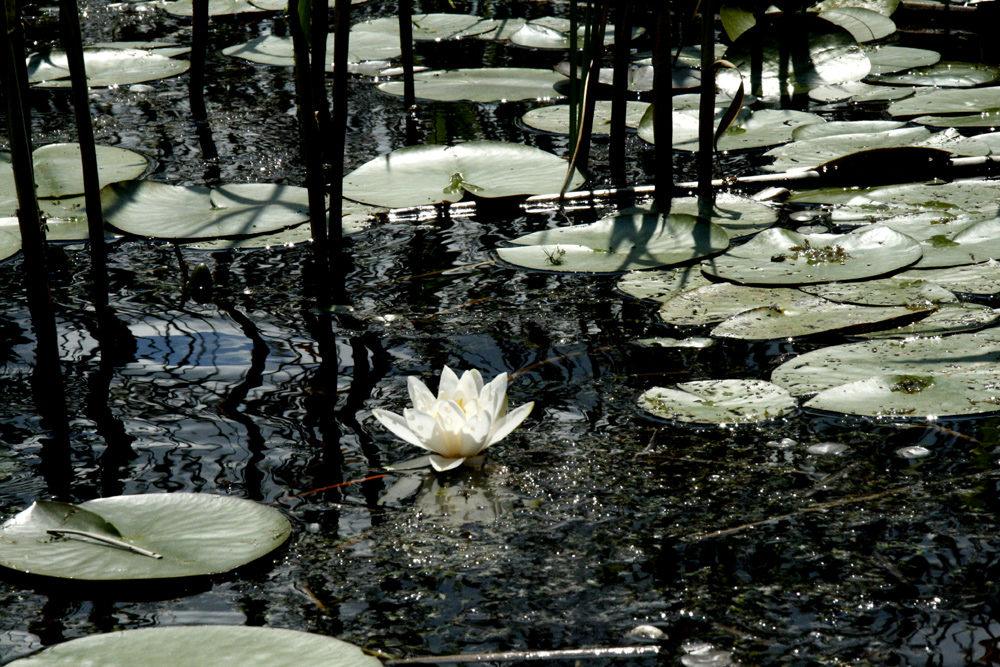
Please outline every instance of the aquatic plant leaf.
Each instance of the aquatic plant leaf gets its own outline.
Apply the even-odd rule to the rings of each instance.
[[[513,44],[529,48],[544,49],[568,49],[571,25],[569,19],[548,16],[527,21],[522,27],[511,35],[510,40]],[[613,25],[606,25],[604,40],[604,46],[613,45],[615,34]],[[581,45],[585,34],[586,26],[580,24],[577,30]]]
[[[862,43],[878,40],[888,36],[896,32],[896,24],[887,16],[868,9],[857,7],[844,7],[820,12],[820,17],[843,28],[849,32],[857,42]]]
[[[17,234],[7,232],[8,226],[17,229],[19,220],[15,217],[0,218],[0,262],[7,260],[17,254],[21,248],[21,244],[19,230]]]
[[[432,145],[406,147],[378,157],[361,166],[344,178],[344,196],[358,202],[391,208],[407,207],[461,200],[467,192],[478,197],[493,198],[560,192],[568,166],[566,160],[536,148],[520,144],[486,141],[473,141],[452,146]],[[573,190],[585,182],[582,174],[576,169],[568,187]]]
[[[729,192],[718,192],[715,197],[709,220],[725,230],[731,239],[740,238],[751,235],[773,226],[778,221],[778,213],[772,206]],[[674,198],[671,203],[671,213],[687,214],[694,216],[701,215],[697,197]]]
[[[308,195],[306,188],[269,184],[235,184],[222,186],[215,190],[198,186],[179,186],[150,181],[130,181],[111,185],[101,190],[102,205],[107,223],[123,232],[143,237],[175,240],[246,236],[272,232],[301,223],[309,219]]]
[[[792,135],[793,141],[804,141],[814,139],[846,135],[874,134],[887,132],[905,127],[906,123],[902,121],[874,120],[866,120],[864,121],[834,121],[801,125],[794,128]]]
[[[412,14],[412,37],[414,41],[448,41],[477,36],[494,31],[499,27],[499,23],[495,20],[468,14],[438,13]],[[394,36],[398,44],[399,34],[399,19],[395,16],[379,18],[352,26],[352,42],[356,33],[379,34]]]
[[[457,101],[490,102],[560,99],[564,97],[555,87],[566,79],[552,70],[525,68],[479,68],[474,69],[440,70],[421,72],[414,75],[415,96],[420,99],[434,101]],[[403,96],[403,81],[389,81],[378,85],[378,89],[388,94]]]
[[[931,312],[932,308],[917,309],[913,307],[891,306],[869,306],[832,302],[820,297],[802,295],[799,299],[761,307],[734,315],[715,327],[711,332],[712,337],[759,341],[799,338],[830,332],[846,333],[880,324],[901,324],[926,315]]]
[[[270,10],[253,3],[249,0],[209,0],[208,5],[209,16],[218,16],[233,15],[243,13],[253,13]],[[191,18],[194,14],[193,0],[169,0],[160,4],[167,13],[178,16]]]
[[[931,222],[925,219],[916,220],[907,217],[903,217],[886,220],[883,224],[920,241],[923,254],[922,258],[910,268],[916,269],[937,268],[980,263],[992,259],[1000,259],[1000,217],[970,222],[965,215],[951,222]]]
[[[616,284],[617,289],[630,297],[662,303],[685,291],[712,284],[696,265],[663,270],[654,270],[632,271],[622,276]]]
[[[684,382],[672,388],[654,387],[643,393],[639,400],[639,407],[654,416],[664,419],[694,424],[717,425],[750,424],[774,419],[784,416],[797,408],[797,402],[787,391],[766,381],[731,379]]]
[[[805,235],[785,229],[773,228],[763,231],[746,243],[732,248],[724,254],[704,263],[702,269],[707,275],[748,285],[801,285],[846,280],[854,280],[886,274],[915,263],[922,256],[919,244],[909,237],[882,226],[870,226],[841,235],[831,234],[813,234]]]
[[[965,294],[981,296],[989,296],[1000,294],[1000,262],[992,260],[977,264],[952,267],[941,269],[913,269],[897,274],[900,279],[919,279],[934,282],[958,294]]]
[[[266,665],[270,667],[380,667],[381,663],[377,658],[366,655],[359,647],[328,636],[278,628],[217,625],[154,627],[104,633],[75,639],[50,646],[39,652],[9,663],[18,667],[67,667],[71,665],[142,665],[146,667],[213,667],[221,665]]]
[[[526,126],[533,129],[545,132],[568,135],[570,126],[569,105],[558,104],[533,109],[524,114],[521,119]],[[612,102],[604,100],[597,100],[595,104],[592,132],[595,135],[606,135],[610,134]],[[646,102],[628,101],[626,105],[625,126],[636,128],[650,104]]]
[[[1000,395],[998,391],[1000,373],[956,373],[947,377],[930,374],[893,374],[871,377],[821,391],[804,404],[806,408],[861,416],[892,419],[931,419],[1000,413]]]
[[[916,336],[944,336],[959,333],[979,330],[992,325],[1000,321],[1000,311],[986,306],[968,303],[947,303],[939,306],[937,310],[916,322],[891,329],[855,334],[861,337],[870,339],[885,338],[906,338]]]
[[[899,4],[899,0],[822,0],[809,7],[807,11],[823,13],[832,10],[836,10],[848,8],[860,8],[875,12],[885,16],[891,16],[896,10]]]
[[[236,498],[206,494],[172,493],[101,498],[65,508],[63,503],[37,502],[0,526],[0,566],[42,576],[94,581],[188,577],[225,572],[260,558],[282,544],[291,533],[290,525],[281,513],[264,505]],[[125,546],[111,544],[107,537],[119,539]],[[92,533],[98,537],[89,537],[79,533]]]
[[[97,47],[84,47],[83,51],[88,87],[101,87],[140,83],[175,76],[187,71],[190,66],[190,62],[165,56],[155,50]],[[68,63],[65,52],[55,50],[42,54],[31,54],[27,63],[29,82],[40,88],[66,88],[70,86]]]
[[[60,218],[52,216],[53,212],[60,213],[58,207],[51,206],[52,202],[64,203],[61,200],[39,200],[41,210],[44,216],[44,229],[47,242],[52,243],[68,243],[85,242],[89,240],[89,231],[88,222],[82,208],[83,204],[83,197],[73,197],[68,200],[80,200],[80,209],[75,217]],[[20,231],[17,218],[0,218],[0,230],[17,238],[17,244],[20,248]],[[120,237],[109,230],[105,230],[105,238],[110,240]],[[4,259],[0,253],[0,260]]]
[[[871,76],[881,75],[934,65],[941,60],[941,56],[938,52],[924,49],[891,45],[868,45],[863,48],[871,64]]]
[[[726,52],[725,59],[737,66],[742,76],[729,70],[721,70],[717,76],[717,86],[721,90],[732,94],[745,79],[750,93],[773,97],[783,93],[796,94],[820,86],[860,80],[870,72],[870,61],[850,33],[840,27],[813,15],[798,14],[767,15],[768,22],[758,24],[740,35]],[[762,69],[758,72],[751,71],[754,52],[763,53]]]
[[[611,216],[590,224],[556,228],[532,233],[513,240],[519,246],[496,249],[501,260],[521,267],[547,271],[608,273],[666,266],[685,262],[724,250],[730,242],[725,231],[706,220],[683,214],[662,215],[642,212]]]
[[[962,127],[1000,127],[1000,108],[969,115],[945,116],[935,116],[931,115],[919,116],[910,120],[914,123],[935,127],[955,128]]]
[[[839,282],[802,286],[800,290],[835,302],[879,306],[908,306],[925,307],[957,302],[958,299],[953,292],[935,283],[924,280],[902,279],[897,275],[884,278],[868,280],[861,282]]]
[[[931,86],[941,88],[968,88],[985,85],[996,82],[1000,77],[1000,68],[977,63],[971,63],[948,61],[942,61],[933,65],[909,70],[902,73],[880,75],[871,79],[881,84],[917,86]]]
[[[886,131],[851,134],[842,134],[799,140],[768,150],[765,155],[774,159],[773,163],[761,167],[764,171],[781,173],[790,171],[812,169],[829,162],[862,151],[866,151],[878,148],[887,148],[912,145],[929,137],[931,133],[925,128],[905,127]]]
[[[76,143],[58,143],[40,147],[33,152],[33,157],[36,187],[36,195],[40,198],[55,198],[84,194],[84,189],[80,146]],[[148,159],[133,150],[116,147],[97,145],[96,150],[98,169],[98,181],[102,187],[111,183],[130,180],[141,176],[148,167]]]
[[[664,302],[658,312],[660,319],[666,323],[677,326],[700,326],[722,322],[735,315],[764,306],[773,306],[781,308],[806,297],[801,291],[789,288],[760,288],[730,283],[713,283],[675,295]]]
[[[810,90],[808,94],[811,100],[823,103],[830,103],[851,101],[856,104],[879,103],[910,97],[915,93],[913,89],[900,86],[880,86],[858,81],[818,87]]]
[[[892,116],[901,118],[941,114],[970,114],[995,111],[1000,108],[1000,87],[991,87],[968,89],[933,89],[925,92],[921,91],[908,98],[893,102],[888,108],[888,113]]]
[[[977,333],[962,333],[941,338],[937,337],[866,341],[832,346],[808,352],[785,362],[772,371],[771,381],[785,388],[794,396],[805,396],[834,387],[875,376],[889,374],[946,375],[974,370],[1000,374],[1000,329],[987,329]]]
[[[249,41],[222,49],[223,54],[262,64],[289,67],[294,66],[294,50],[292,37],[269,34]],[[398,36],[383,32],[367,32],[359,26],[355,26],[352,30],[349,42],[348,62],[354,66],[369,61],[388,61],[401,55]],[[332,72],[334,53],[334,34],[327,35],[325,62],[325,71]]]
[[[631,341],[634,345],[645,348],[694,349],[703,349],[714,346],[718,341],[705,337],[692,336],[680,339],[669,337],[658,337],[638,339]]]
[[[792,132],[799,126],[824,122],[823,118],[815,114],[794,110],[761,109],[753,112],[746,110],[741,111],[732,125],[718,138],[717,150],[722,151],[754,149],[786,143],[792,140]],[[693,152],[699,150],[697,110],[682,110],[673,113],[673,149]],[[641,119],[638,129],[639,136],[650,143],[654,143],[652,106]],[[718,109],[714,122],[716,126],[721,120],[725,110]]]

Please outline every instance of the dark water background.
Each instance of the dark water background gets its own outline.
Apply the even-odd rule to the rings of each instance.
[[[713,348],[651,351],[633,344],[640,337],[674,333],[657,322],[656,309],[615,292],[615,278],[531,273],[491,263],[498,242],[566,221],[561,213],[513,217],[499,206],[468,218],[386,222],[349,239],[348,294],[363,329],[332,323],[332,339],[315,311],[303,273],[308,247],[216,255],[129,239],[114,246],[109,259],[113,304],[137,343],[113,369],[102,368],[87,304],[88,255],[77,247],[57,251],[52,274],[70,411],[70,449],[53,445],[49,426],[39,416],[30,386],[33,352],[19,260],[0,265],[0,513],[8,517],[41,497],[83,500],[110,495],[182,491],[227,494],[272,504],[287,512],[296,529],[288,546],[270,562],[166,596],[136,600],[0,580],[0,660],[79,636],[157,625],[206,624],[263,625],[322,633],[398,656],[635,644],[628,632],[639,624],[655,624],[668,634],[663,655],[645,662],[707,664],[689,652],[698,642],[727,652],[744,665],[958,665],[1000,663],[998,477],[974,475],[997,469],[998,433],[995,418],[895,426],[802,413],[780,422],[738,430],[693,429],[653,422],[638,413],[635,400],[648,387],[695,379],[764,376],[782,360],[820,344],[721,342]],[[302,184],[290,70],[226,58],[218,49],[250,39],[275,26],[273,16],[261,15],[212,22],[207,97],[215,160],[207,161],[187,104],[187,76],[149,84],[152,88],[92,90],[98,143],[133,148],[153,159],[150,178],[181,184],[263,181]],[[443,364],[493,375],[522,370],[509,386],[511,406],[535,400],[535,412],[521,428],[490,452],[485,468],[445,474],[392,475],[315,494],[314,489],[380,474],[381,466],[417,455],[371,419],[371,407],[404,408],[408,374],[434,383]],[[431,143],[484,139],[524,142],[564,155],[565,139],[528,133],[515,122],[528,105],[421,105],[416,138]],[[407,143],[403,106],[359,78],[353,82],[347,168]],[[85,41],[188,40],[188,22],[138,5],[86,4]],[[551,66],[557,57],[493,45],[429,44],[418,50],[429,67],[453,66],[458,56],[497,65]],[[76,139],[66,91],[34,91],[31,97],[35,145]],[[530,17],[566,13],[560,3],[426,2],[416,9]],[[211,301],[197,302],[185,289],[185,269],[205,262],[216,277]],[[37,7],[28,34],[44,43],[56,34],[55,11]],[[651,150],[632,137],[627,172],[641,183]],[[373,0],[356,8],[357,18],[392,15],[396,6]],[[810,455],[808,445],[839,442],[849,447],[840,455]],[[792,516],[725,536],[706,533],[784,515]],[[928,447],[930,457],[907,460],[896,451],[911,444]],[[606,172],[606,143],[595,148],[597,183]],[[732,174],[753,160],[731,155],[723,165]],[[603,210],[570,213],[574,222],[595,220]],[[824,512],[799,512],[818,503],[831,503]]]

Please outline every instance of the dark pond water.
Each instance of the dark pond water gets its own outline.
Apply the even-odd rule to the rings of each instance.
[[[54,439],[31,394],[33,352],[19,260],[0,266],[0,397],[0,512],[7,517],[41,497],[78,501],[110,495],[182,491],[228,494],[272,504],[288,513],[296,528],[288,547],[265,564],[165,595],[120,597],[0,580],[0,660],[66,640],[118,629],[187,624],[264,625],[326,634],[399,657],[637,644],[631,629],[649,623],[667,632],[664,652],[647,663],[721,664],[723,650],[744,665],[958,665],[1000,663],[1000,505],[996,469],[1000,436],[995,418],[894,426],[801,413],[777,423],[737,430],[693,429],[656,423],[638,414],[636,399],[648,387],[692,379],[765,376],[780,361],[810,348],[799,344],[722,344],[707,350],[650,351],[633,344],[637,338],[668,333],[652,307],[615,292],[615,278],[529,273],[492,263],[491,249],[504,239],[563,222],[562,214],[511,217],[485,210],[478,217],[385,222],[348,240],[348,295],[364,328],[354,329],[317,317],[303,273],[308,247],[216,255],[136,241],[121,241],[111,252],[112,302],[136,344],[114,368],[102,367],[87,306],[87,254],[73,247],[57,255],[53,279],[70,414],[69,448]],[[258,36],[274,19],[261,16],[212,24],[208,96],[215,160],[207,162],[187,106],[185,77],[152,84],[148,93],[123,88],[93,91],[98,142],[137,149],[155,160],[150,178],[184,184],[261,181],[301,184],[289,70],[227,59],[217,49]],[[317,493],[312,490],[381,474],[381,466],[417,455],[372,420],[370,408],[402,409],[409,374],[433,382],[443,365],[517,374],[510,387],[510,405],[537,402],[529,421],[492,451],[483,469],[385,476]],[[514,122],[523,105],[423,106],[417,115],[420,140],[503,139],[565,152],[564,140],[527,133]],[[401,104],[356,80],[347,167],[403,145],[407,139]],[[186,23],[163,14],[95,3],[88,7],[88,41],[187,39]],[[32,94],[36,143],[74,139],[66,94],[58,91]],[[534,16],[564,12],[560,4],[423,3],[422,10]],[[194,301],[184,287],[185,268],[206,262],[217,280],[211,301]],[[550,66],[555,57],[479,46],[487,61]],[[632,139],[628,172],[641,181],[649,149]],[[34,37],[54,35],[54,13],[39,8]],[[392,14],[396,7],[372,0],[357,11],[370,17]],[[840,455],[811,453],[807,447],[824,441],[848,445]],[[427,47],[421,54],[432,67],[456,57]],[[896,450],[917,444],[931,450],[927,458],[904,458]],[[573,212],[573,221],[595,220],[603,211]],[[606,146],[598,146],[596,172],[601,175]],[[745,158],[733,157],[725,168],[739,170]]]

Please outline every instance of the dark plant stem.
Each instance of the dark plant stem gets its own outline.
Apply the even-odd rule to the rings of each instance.
[[[351,0],[335,0],[335,34],[333,88],[333,118],[328,140],[328,149],[331,162],[330,187],[329,262],[334,269],[331,284],[334,302],[342,305],[346,297],[345,281],[346,277],[346,263],[342,255],[342,228],[341,219],[346,138],[348,115],[348,72]]]
[[[589,156],[596,98],[597,83],[599,76],[605,31],[609,12],[610,0],[604,0],[601,5],[601,10],[595,22],[592,14],[588,14],[587,21],[588,26],[583,61],[586,67],[582,92],[582,106],[571,158],[566,180],[563,185],[561,192],[565,192],[571,179],[575,168],[586,170]]]
[[[189,92],[191,112],[203,157],[206,165],[213,164],[215,168],[206,177],[206,183],[218,178],[218,168],[214,164],[218,157],[218,152],[214,142],[208,118],[204,92],[205,82],[209,16],[209,0],[193,0],[192,32],[189,80]]]
[[[321,138],[329,131],[330,119],[330,110],[326,94],[325,86],[328,21],[329,8],[327,0],[308,0],[310,12],[310,53],[312,94],[316,110],[316,117]]]
[[[657,3],[655,22],[655,38],[653,50],[653,64],[654,68],[653,85],[653,129],[656,143],[655,154],[655,193],[654,200],[657,207],[664,214],[669,213],[673,187],[672,111],[671,25],[669,2]]]
[[[414,55],[412,31],[412,0],[399,0],[398,4],[399,14],[399,27],[401,55],[403,69],[404,91],[404,103],[408,111],[415,105],[414,70]]]
[[[614,185],[625,185],[626,131],[625,118],[627,110],[628,79],[630,56],[630,46],[632,27],[632,0],[624,0],[617,6],[615,19],[616,36],[613,54],[614,66],[612,100],[609,159],[612,171]]]
[[[714,203],[714,191],[712,183],[714,168],[714,148],[715,130],[714,126],[715,90],[714,46],[715,40],[714,28],[715,0],[700,0],[701,14],[701,87],[699,105],[698,197],[699,201],[699,210],[702,217],[709,217]]]

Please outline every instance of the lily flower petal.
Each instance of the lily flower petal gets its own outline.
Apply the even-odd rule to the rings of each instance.
[[[476,455],[484,448],[489,436],[493,421],[488,411],[484,410],[470,416],[462,428],[460,445],[459,450],[461,455],[466,457]]]
[[[429,449],[423,442],[421,438],[411,430],[408,426],[405,418],[395,413],[380,409],[372,409],[373,416],[395,435],[408,443],[425,449]]]
[[[455,372],[447,366],[443,366],[437,396],[439,400],[445,400],[453,394],[459,383],[459,379]]]
[[[534,406],[534,402],[530,402],[517,408],[505,416],[496,424],[495,429],[483,449],[497,443],[512,432],[518,426],[519,426],[530,413]]]
[[[440,426],[435,418],[427,412],[412,408],[408,408],[404,410],[403,417],[406,427],[413,435],[419,439],[418,443],[411,443],[429,451],[436,452],[437,450],[427,443],[433,443],[439,435],[440,430]]]
[[[441,472],[453,469],[465,463],[466,457],[454,458],[447,458],[435,455],[430,455],[429,457],[431,465],[436,471]]]
[[[414,408],[418,410],[425,411],[429,410],[435,401],[434,394],[429,390],[425,384],[416,377],[410,375],[407,379],[408,391]]]

